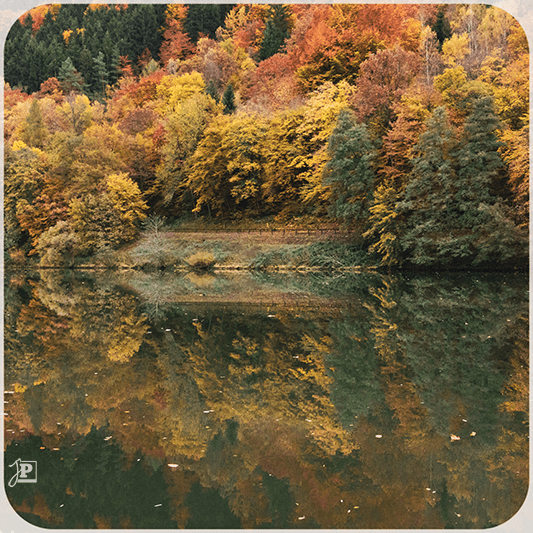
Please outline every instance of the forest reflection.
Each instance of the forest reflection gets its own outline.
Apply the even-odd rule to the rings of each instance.
[[[525,499],[528,486],[528,415],[529,371],[527,277],[520,275],[449,274],[440,276],[324,275],[254,275],[197,277],[156,274],[107,275],[51,271],[28,275],[13,272],[5,277],[5,471],[18,458],[38,461],[39,483],[5,487],[15,510],[29,522],[43,527],[96,528],[482,528],[499,525],[515,514]]]

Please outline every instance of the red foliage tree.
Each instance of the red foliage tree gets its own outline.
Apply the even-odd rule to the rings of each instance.
[[[39,98],[46,97],[50,97],[57,102],[61,101],[64,95],[61,86],[60,82],[54,77],[52,77],[41,83],[40,90],[35,94]]]
[[[258,67],[246,80],[245,87],[242,92],[242,97],[255,106],[267,107],[274,109],[286,106],[293,100],[301,95],[295,78],[292,58],[286,55],[278,53],[260,63]]]
[[[4,86],[4,109],[7,110],[11,109],[19,103],[24,102],[31,97],[19,88],[13,89],[8,85],[10,84],[5,83]]]
[[[132,65],[131,67],[131,62],[128,56],[120,56],[120,70],[123,76],[126,77],[133,77],[134,75]]]
[[[370,56],[366,61],[361,64],[357,84],[358,90],[352,101],[352,105],[359,120],[372,122],[379,128],[388,128],[392,115],[393,102],[398,101],[400,97],[419,73],[421,64],[419,56],[413,52],[409,52],[397,47],[393,49],[382,50]]]
[[[184,59],[193,53],[195,49],[187,34],[183,30],[181,22],[174,20],[169,20],[163,35],[164,40],[160,49],[160,55],[161,63],[165,66],[170,59],[176,59],[180,60]]]

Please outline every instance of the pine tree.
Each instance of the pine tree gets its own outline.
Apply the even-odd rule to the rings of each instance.
[[[46,77],[45,73],[46,57],[46,50],[43,43],[38,43],[35,38],[32,37],[25,51],[28,60],[27,85],[28,92],[32,93],[38,91],[41,83]]]
[[[488,97],[480,97],[474,103],[472,113],[465,119],[463,141],[457,154],[458,166],[455,200],[457,204],[459,237],[448,244],[452,246],[462,239],[461,234],[467,231],[471,233],[473,241],[473,265],[496,261],[501,263],[512,258],[523,258],[527,256],[525,248],[526,236],[520,233],[508,215],[501,199],[496,194],[501,188],[504,165],[500,152],[503,145],[498,139],[496,133],[501,126],[494,110],[492,99]]]
[[[259,52],[259,61],[267,59],[277,53],[283,45],[285,41],[289,36],[290,13],[287,6],[280,4],[270,6],[270,15],[266,22]]]
[[[205,93],[210,96],[214,99],[217,104],[220,100],[216,86],[213,80],[210,80],[207,85],[205,89]]]
[[[222,97],[221,101],[224,107],[223,111],[225,115],[226,114],[232,114],[236,111],[235,96],[233,86],[231,83],[228,83]]]
[[[59,71],[64,59],[64,48],[61,42],[55,36],[49,40],[46,50],[47,61],[45,63],[44,79],[41,82],[52,77],[58,77]]]
[[[332,190],[332,202],[329,213],[349,224],[366,220],[372,197],[375,177],[373,163],[377,154],[370,137],[365,124],[357,124],[354,113],[345,109],[340,112],[336,126],[331,135],[328,142],[329,161],[326,165],[323,182]]]
[[[443,44],[446,39],[450,38],[452,34],[449,23],[446,17],[445,12],[446,7],[444,5],[440,5],[435,23],[432,28],[436,35],[439,43],[439,49],[441,49]]]
[[[127,55],[135,66],[141,56],[147,48],[153,58],[158,58],[158,54],[162,39],[162,35],[159,31],[160,25],[158,27],[157,12],[154,5],[150,4],[133,4],[128,7],[124,14],[122,27],[122,31],[124,35],[124,43],[120,53],[122,55]]]
[[[399,213],[408,218],[406,224],[407,228],[401,239],[402,245],[412,263],[423,266],[436,265],[454,268],[487,264],[501,264],[513,258],[521,259],[525,256],[520,233],[507,215],[504,206],[493,193],[504,165],[499,152],[501,146],[496,137],[498,122],[490,98],[480,97],[474,102],[471,114],[466,118],[461,139],[456,140],[444,108],[437,108],[427,122],[427,131],[421,135],[416,150],[420,155],[414,160],[411,179],[406,188],[404,201],[399,203]]]
[[[192,42],[196,44],[201,34],[210,38],[215,38],[215,33],[217,29],[223,25],[226,14],[232,9],[233,5],[215,4],[207,4],[199,3],[197,4],[187,4],[188,9],[186,18],[184,23],[184,27]]]
[[[17,19],[11,28],[6,38],[4,50],[4,73],[5,81],[13,87],[18,86],[28,86],[28,71],[29,59],[27,51],[31,38],[31,29],[24,25]]]
[[[101,93],[102,97],[105,95],[105,89],[109,81],[107,69],[104,54],[100,51],[97,57],[93,59],[94,69],[94,76],[97,80],[96,83],[95,92]]]
[[[61,83],[61,87],[65,93],[76,92],[82,92],[84,86],[84,82],[82,77],[77,71],[74,66],[70,57],[66,57],[68,58],[63,62],[59,71],[58,78]]]
[[[489,205],[495,202],[490,190],[493,189],[500,172],[505,166],[498,150],[503,146],[497,139],[496,132],[499,127],[499,121],[494,111],[491,98],[483,97],[476,100],[472,114],[465,120],[463,141],[457,155],[459,167],[455,184],[457,191],[455,197],[461,214],[462,224],[466,227],[471,227],[475,222],[479,204],[483,203]]]
[[[455,171],[453,157],[455,146],[454,132],[450,125],[447,113],[444,107],[438,107],[426,122],[427,128],[420,138],[415,150],[418,154],[413,163],[413,170],[409,182],[406,187],[404,200],[399,204],[399,212],[408,218],[406,232],[401,238],[402,246],[414,264],[429,265],[447,259],[439,256],[439,248],[437,240],[444,237],[449,230],[457,214],[453,212],[454,204],[454,193]]]

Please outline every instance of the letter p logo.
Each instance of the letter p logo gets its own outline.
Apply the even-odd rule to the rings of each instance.
[[[33,466],[33,462],[20,462],[20,467],[19,482],[23,482],[23,480],[33,479],[31,478],[34,476],[30,477],[29,478],[29,474],[33,471],[34,467]]]
[[[18,459],[12,464],[8,466],[12,467],[16,467],[17,471],[15,475],[11,478],[8,484],[11,487],[18,483],[37,483],[37,461],[23,461],[20,459]]]

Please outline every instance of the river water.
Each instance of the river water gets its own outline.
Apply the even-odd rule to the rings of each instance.
[[[524,501],[528,487],[529,407],[528,278],[518,274],[383,275],[370,273],[337,275],[106,273],[47,271],[36,273],[8,272],[5,278],[5,488],[15,511],[30,523],[49,528],[352,528],[487,528],[512,518]],[[36,467],[21,469],[18,459]]]

